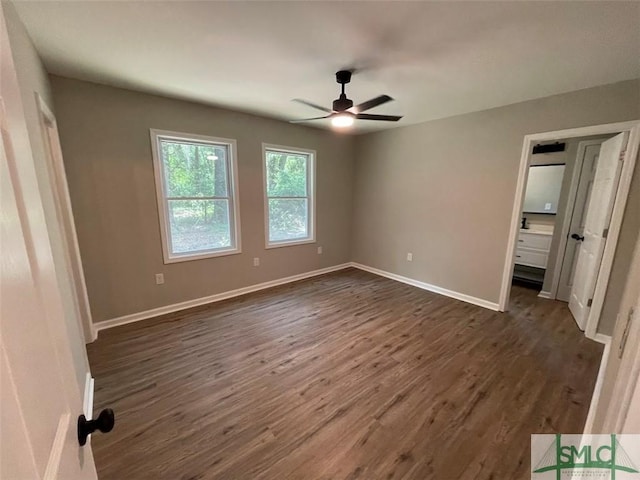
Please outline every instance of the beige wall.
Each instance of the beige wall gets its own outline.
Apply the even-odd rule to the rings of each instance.
[[[327,131],[172,99],[53,76],[51,80],[66,169],[94,322],[101,321],[313,270],[340,264],[350,260],[350,230],[352,207],[353,157],[353,137],[340,135]],[[149,132],[151,128],[237,139],[242,247],[242,254],[163,265]],[[317,243],[264,250],[262,142],[317,150]],[[164,273],[165,285],[155,285],[155,273]],[[252,267],[252,257],[260,257],[260,267]],[[316,254],[320,244],[323,248],[323,255]]]
[[[67,333],[71,346],[76,377],[81,394],[83,393],[86,374],[89,370],[84,344],[84,337],[74,301],[73,285],[66,266],[65,250],[60,222],[55,209],[49,174],[48,158],[40,122],[40,114],[36,99],[36,92],[51,109],[52,97],[47,75],[32,43],[13,5],[4,1],[2,6],[5,16],[11,49],[20,86],[25,117],[41,196],[43,204],[48,233],[55,265],[58,284],[65,313]]]
[[[527,134],[636,119],[640,118],[640,79],[564,94],[493,109],[360,136],[356,143],[356,160],[352,257],[354,261],[493,302],[498,302],[523,137]],[[406,262],[406,252],[413,252],[413,262]]]

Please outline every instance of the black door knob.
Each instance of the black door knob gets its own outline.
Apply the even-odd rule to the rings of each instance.
[[[80,445],[84,446],[86,443],[88,435],[99,429],[103,434],[109,432],[113,429],[115,422],[115,415],[112,409],[103,409],[95,420],[87,420],[85,415],[79,415],[77,426],[78,440]]]
[[[576,240],[579,241],[584,241],[585,236],[581,236],[576,233],[573,233],[571,236],[571,238]]]

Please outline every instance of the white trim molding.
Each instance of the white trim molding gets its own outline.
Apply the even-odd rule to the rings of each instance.
[[[542,291],[539,292],[538,296],[539,298],[548,299],[553,299],[555,298],[552,294],[551,292],[542,290]]]
[[[78,320],[86,343],[92,343],[97,337],[97,332],[94,328],[84,273],[73,212],[71,203],[56,119],[53,113],[41,96],[36,91],[35,96],[39,112],[39,116],[42,138],[46,150],[48,179],[56,208],[59,215],[58,222],[65,252],[65,268],[73,290],[73,300]]]
[[[592,433],[593,426],[604,382],[610,351],[611,337],[602,334],[598,334],[598,338],[593,339],[604,344],[604,348],[598,373],[595,386],[593,392],[587,417],[584,428],[583,433],[588,434]]]
[[[354,262],[348,262],[342,264],[303,273],[212,295],[152,309],[111,319],[96,323],[95,328],[97,332],[111,328],[136,322],[179,311],[244,295],[277,286],[341,270],[352,267],[435,293],[439,294],[498,312],[498,304],[493,302],[406,277]]]
[[[597,342],[602,344],[607,345],[611,342],[611,336],[605,334],[599,333],[598,333],[591,339]]]
[[[281,285],[329,273],[351,267],[352,263],[344,263],[338,265],[311,271],[266,282],[212,295],[165,306],[107,320],[95,323],[95,327],[98,332],[110,328],[152,318],[158,316],[194,307],[216,302]]]
[[[493,302],[441,287],[407,277],[382,270],[358,263],[352,262],[351,266],[361,270],[394,280],[400,282],[435,293],[459,300],[468,303],[492,310],[498,311],[499,307],[497,303]]]

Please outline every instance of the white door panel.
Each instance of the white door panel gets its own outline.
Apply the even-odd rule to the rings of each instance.
[[[584,227],[586,219],[587,207],[589,203],[600,149],[600,144],[586,146],[583,157],[576,167],[580,169],[579,179],[570,221],[569,235],[574,234],[582,236],[584,232]],[[561,270],[557,294],[556,299],[569,302],[577,265],[577,261],[579,253],[579,243],[575,240],[569,237],[566,244]]]
[[[621,168],[621,153],[626,145],[627,133],[622,133],[602,143],[588,204],[583,233],[584,238],[579,247],[579,252],[574,279],[569,301],[569,307],[580,329],[585,330],[590,305],[589,303],[594,291],[606,240],[605,230],[609,226],[617,189]]]
[[[39,479],[91,480],[97,478],[90,446],[79,447],[75,423],[82,412],[82,396],[77,384],[68,335],[49,242],[18,82],[11,54],[3,12],[0,5],[0,133],[0,243],[2,247],[0,258],[0,371],[3,377],[0,395],[2,414],[0,433],[1,456],[0,477],[8,480]]]

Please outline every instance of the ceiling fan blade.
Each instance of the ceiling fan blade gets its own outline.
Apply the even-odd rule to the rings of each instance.
[[[292,100],[294,101],[303,104],[322,111],[329,113],[333,113],[333,110],[323,107],[308,101],[301,99],[296,99],[298,98]]]
[[[321,119],[325,119],[331,117],[331,115],[326,115],[328,116],[317,117],[302,119],[290,120],[289,123],[300,123],[315,120]]]
[[[368,120],[391,121],[398,121],[403,117],[399,116],[385,115],[367,114],[363,114],[361,113],[356,115],[356,119]]]
[[[352,108],[355,113],[360,113],[388,102],[394,99],[386,95],[382,95],[362,103]]]

